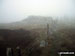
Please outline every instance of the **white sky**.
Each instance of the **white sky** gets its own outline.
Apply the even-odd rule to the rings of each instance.
[[[69,16],[74,16],[75,14],[75,0],[0,0],[0,23],[2,23],[6,22],[4,23],[9,22],[18,21],[24,19],[26,16],[33,15],[48,16],[66,16],[64,15]]]

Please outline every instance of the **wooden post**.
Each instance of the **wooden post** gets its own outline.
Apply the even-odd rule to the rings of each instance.
[[[50,35],[49,28],[49,24],[47,24],[47,34],[46,43],[46,47],[48,45],[49,33]]]
[[[47,40],[49,37],[49,32],[50,34],[49,29],[49,24],[47,24]]]

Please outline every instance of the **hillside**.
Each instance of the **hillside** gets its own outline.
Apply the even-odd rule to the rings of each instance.
[[[50,23],[50,25],[53,21],[51,17],[47,17],[39,16],[30,16],[25,19],[21,21],[17,22],[15,22],[7,24],[0,24],[0,28],[13,29],[17,29],[21,28],[26,29],[32,29],[37,28],[41,27],[39,28],[44,27],[45,27],[47,23]]]

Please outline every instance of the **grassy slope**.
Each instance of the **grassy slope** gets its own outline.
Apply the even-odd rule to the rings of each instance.
[[[28,56],[28,55],[31,55],[31,56],[39,56],[40,55],[40,56],[58,56],[58,53],[59,51],[74,51],[75,50],[75,29],[74,28],[64,28],[64,29],[61,29],[53,33],[52,35],[50,35],[48,41],[49,42],[48,46],[44,47],[43,48],[39,46],[41,40],[45,40],[45,38],[47,37],[47,32],[46,31],[48,30],[45,28],[42,29],[42,28],[39,28],[39,29],[34,29],[29,31],[29,32],[32,32],[29,35],[31,38],[35,38],[33,39],[34,40],[34,42],[31,41],[29,43],[27,42],[28,43],[28,46],[24,48],[24,47],[21,49],[22,50],[22,54],[23,56]],[[21,33],[15,32],[15,34],[17,33],[17,34],[21,34],[22,33],[22,36],[17,35],[17,36],[13,35],[14,34],[14,32],[13,33],[11,33],[11,35],[9,36],[10,37],[10,36],[14,36],[14,37],[22,37],[23,36],[23,32],[26,33],[26,32],[24,32],[23,30],[18,31]],[[24,40],[23,38],[22,38],[17,41],[22,40],[23,39]],[[25,46],[25,43],[24,42],[20,42],[20,43],[24,43]],[[16,50],[14,50],[16,52]],[[26,41],[26,38],[25,38]],[[21,31],[21,32],[20,31]],[[25,35],[24,35],[25,36]],[[18,39],[18,38],[17,39]],[[15,44],[16,44],[16,43]],[[22,45],[23,46],[23,45]]]

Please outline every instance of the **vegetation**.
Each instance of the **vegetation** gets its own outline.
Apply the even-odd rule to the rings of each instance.
[[[53,32],[53,34],[50,34],[48,41],[48,45],[44,47],[40,47],[39,44],[40,46],[40,41],[43,40],[45,40],[47,36],[47,32],[45,31],[48,29],[42,28],[44,29],[39,28],[41,29],[35,29],[28,31],[30,30],[25,30],[21,29],[15,30],[1,29],[0,30],[0,49],[3,48],[3,49],[9,47],[13,48],[14,52],[14,56],[18,55],[17,54],[16,52],[17,52],[16,48],[18,45],[21,49],[21,52],[22,56],[58,56],[58,52],[63,51],[75,51],[75,29],[73,28],[69,28],[61,29],[57,31]]]

